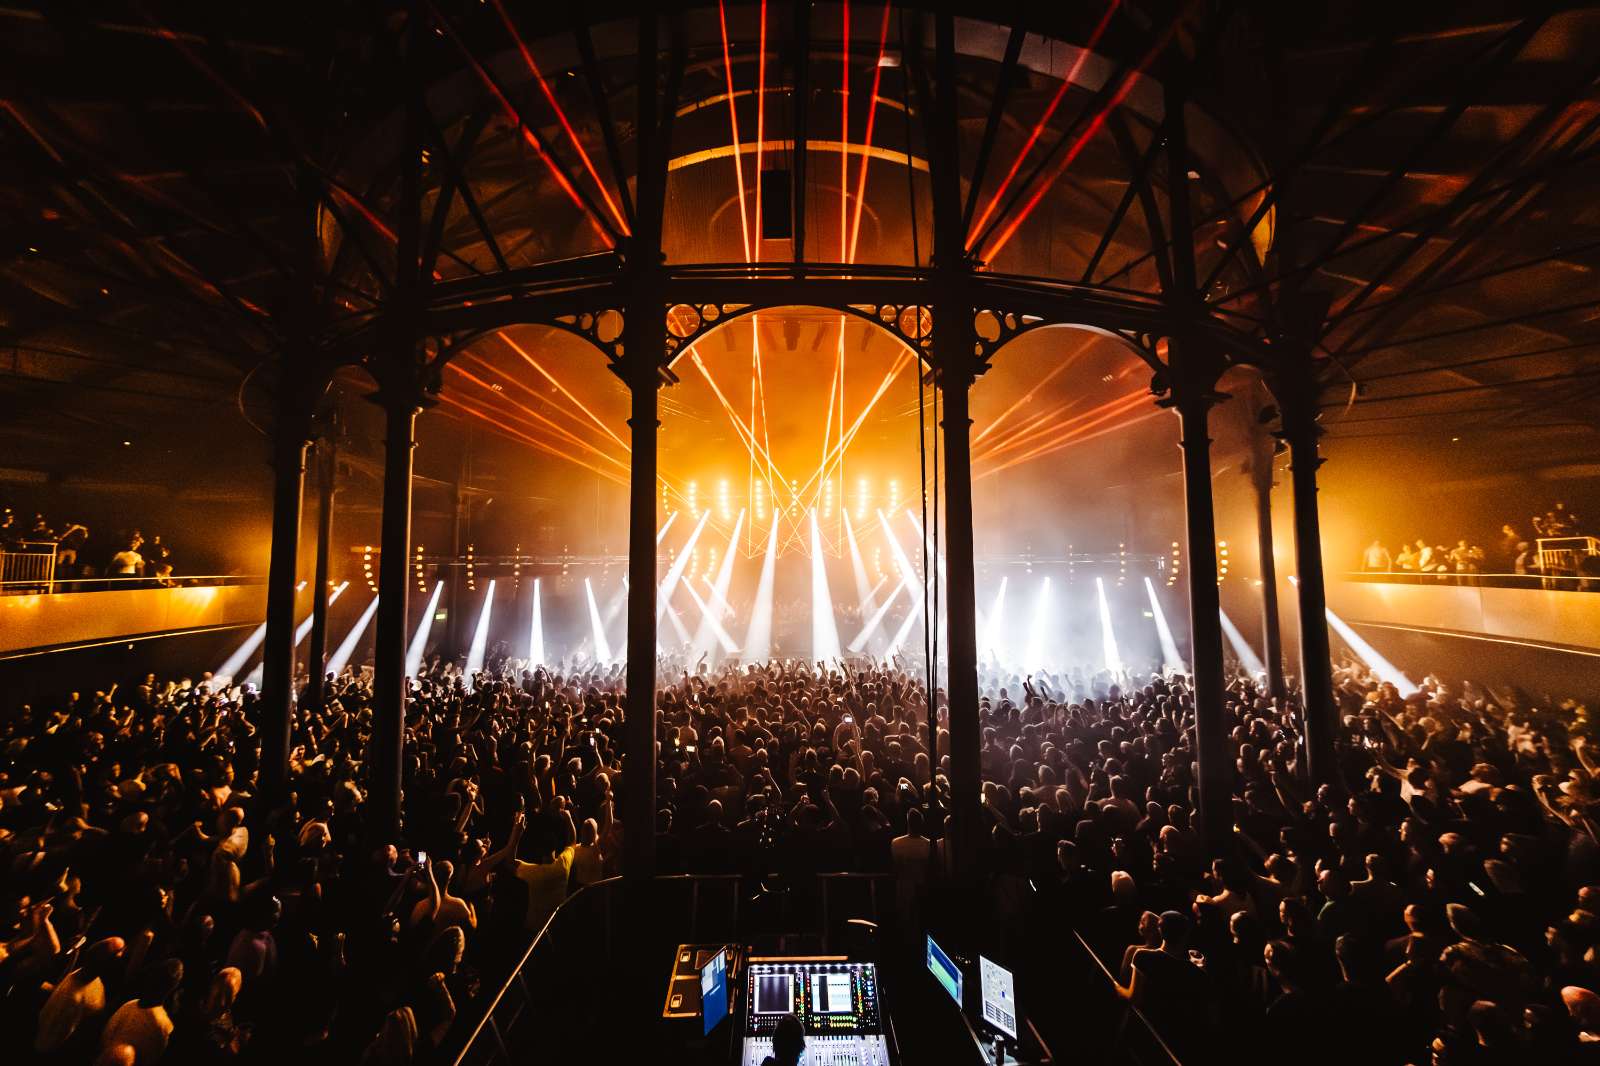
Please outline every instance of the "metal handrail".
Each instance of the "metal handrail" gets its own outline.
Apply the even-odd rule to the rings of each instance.
[[[1172,1066],[1183,1066],[1182,1062],[1162,1037],[1155,1025],[1136,1004],[1127,999],[1124,1003],[1127,1010],[1146,1030]],[[1111,985],[1115,988],[1121,988],[1120,983],[1104,962],[1078,930],[1074,929],[1071,933],[1080,946]]]
[[[612,876],[581,887],[567,896],[545,921],[507,974],[500,987],[450,1061],[451,1066],[463,1066],[486,1027],[491,1026],[505,996],[522,976],[524,970],[558,918],[580,897],[598,895],[603,890],[607,895],[625,879]],[[672,874],[653,877],[652,883],[690,882],[694,891],[690,914],[696,913],[699,887],[702,882],[742,881],[742,874]],[[606,908],[606,922],[610,922],[610,907]]]
[[[1579,583],[1597,580],[1591,576],[1537,572],[1522,573],[1462,571],[1373,570],[1345,571],[1344,577],[1348,580],[1382,583],[1386,581],[1398,584],[1436,583],[1450,585],[1480,585],[1486,587],[1523,587],[1532,583],[1547,582]],[[1504,584],[1484,584],[1488,581],[1499,582]]]
[[[503,999],[521,973],[534,952],[541,944],[556,918],[561,913],[575,900],[594,890],[620,882],[621,877],[611,877],[583,886],[569,895],[549,916],[531,940],[521,956],[510,970],[500,988],[484,1010],[476,1025],[464,1041],[452,1062],[452,1066],[462,1066],[483,1030],[490,1022]]]
[[[47,593],[53,590],[58,552],[58,544],[54,541],[16,541],[17,550],[0,550],[0,577],[21,572],[27,576],[13,578],[0,584],[18,585],[30,589],[43,588]]]
[[[54,579],[53,583],[59,592],[72,591],[114,591],[117,589],[68,589],[64,586],[92,584],[97,586],[119,584],[131,586],[136,585],[157,588],[209,587],[246,584],[262,584],[266,578],[261,575],[196,575],[182,574],[162,578],[142,576],[112,575]],[[37,586],[40,581],[19,580],[15,581],[0,581],[0,588],[16,585]],[[166,582],[158,586],[153,582]]]

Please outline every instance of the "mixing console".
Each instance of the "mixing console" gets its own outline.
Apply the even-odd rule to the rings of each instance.
[[[806,1035],[806,1049],[801,1061],[809,1066],[888,1066],[889,1061],[880,1012],[877,970],[874,964],[833,959],[821,960],[800,959],[752,961],[747,969],[746,1021],[743,1066],[759,1066],[772,1049],[771,1036],[780,1017],[793,1013],[800,1021]]]

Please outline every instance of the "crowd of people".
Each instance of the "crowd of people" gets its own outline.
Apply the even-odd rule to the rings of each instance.
[[[142,583],[158,586],[175,585],[172,549],[156,534],[147,539],[141,530],[135,529],[105,537],[94,537],[89,527],[75,520],[56,525],[42,513],[35,513],[31,520],[22,520],[11,506],[0,508],[0,552],[21,553],[52,549],[55,555],[53,577],[56,582],[87,582],[96,578],[113,579],[103,587],[122,588]]]
[[[0,927],[0,1011],[19,1060],[130,1063],[211,1061],[422,1062],[445,1041],[457,1016],[574,889],[615,872],[621,844],[623,673],[617,665],[528,670],[509,660],[472,679],[435,662],[414,685],[407,722],[403,837],[385,838],[370,822],[365,752],[371,739],[370,676],[347,671],[327,685],[324,706],[295,713],[289,794],[273,803],[259,793],[260,726],[251,689],[148,677],[130,691],[74,692],[49,707],[23,708],[0,723],[0,859],[7,869]],[[1228,688],[1236,847],[1209,863],[1196,804],[1191,692],[1182,676],[984,674],[981,708],[986,900],[999,918],[1022,910],[1029,882],[1121,969],[1122,990],[1192,1062],[1221,1030],[1239,1059],[1360,1055],[1380,1063],[1566,1061],[1600,1040],[1600,880],[1594,820],[1600,789],[1588,711],[1430,683],[1410,698],[1348,666],[1339,672],[1341,786],[1306,787],[1297,704],[1272,699],[1242,676]],[[900,665],[790,662],[748,667],[661,666],[656,847],[666,870],[865,869],[893,872],[906,913],[913,913],[944,849],[924,810],[948,810],[948,707],[935,698],[938,738],[929,746],[926,685]]]
[[[1510,523],[1503,524],[1492,550],[1486,550],[1481,544],[1467,538],[1456,538],[1453,544],[1432,542],[1426,538],[1403,541],[1393,550],[1380,538],[1374,539],[1362,552],[1361,569],[1369,573],[1407,573],[1449,575],[1476,575],[1482,573],[1535,576],[1543,574],[1547,568],[1536,543],[1541,539],[1578,537],[1582,532],[1580,518],[1559,500],[1543,513],[1532,516],[1528,525],[1533,531],[1531,537]],[[1554,567],[1564,572],[1588,573],[1582,565],[1585,552],[1568,545],[1562,559],[1572,561],[1571,567]]]

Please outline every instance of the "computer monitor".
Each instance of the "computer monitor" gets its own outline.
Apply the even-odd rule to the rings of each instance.
[[[963,979],[959,967],[939,946],[929,934],[926,939],[927,966],[930,972],[952,997],[959,1007],[963,1002]]]
[[[1000,1031],[1013,1039],[1017,1038],[1015,995],[1013,973],[980,954],[979,964],[982,999],[981,1007],[983,1019]]]
[[[729,1014],[729,1000],[727,988],[727,949],[721,949],[701,969],[700,979],[703,1031],[707,1035]]]

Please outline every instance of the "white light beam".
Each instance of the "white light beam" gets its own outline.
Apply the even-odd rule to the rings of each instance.
[[[826,662],[840,657],[840,645],[826,572],[826,558],[822,550],[819,528],[815,508],[810,515],[812,553],[812,657],[814,661]]]
[[[405,663],[405,677],[415,679],[420,669],[427,642],[434,620],[435,612],[441,596],[443,580],[437,582],[408,648]]]
[[[591,622],[594,647],[594,657],[597,662],[608,663],[612,662],[612,654],[606,636],[590,578],[585,576],[584,583]]]
[[[378,606],[379,598],[375,595],[357,622],[329,659],[327,663],[326,672],[337,675],[342,671],[354,652],[365,631],[370,625]]]

